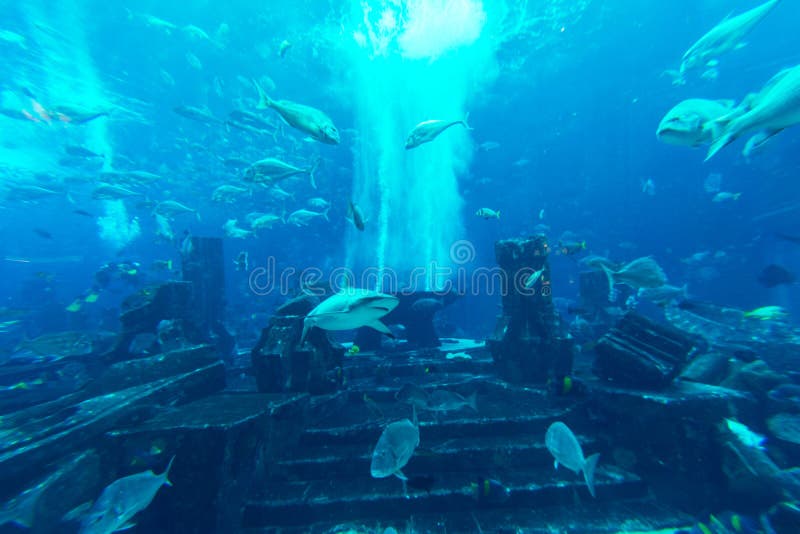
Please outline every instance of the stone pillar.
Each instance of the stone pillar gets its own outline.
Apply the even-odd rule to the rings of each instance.
[[[548,258],[549,247],[545,236],[540,235],[526,239],[512,239],[497,242],[495,248],[497,261],[503,277],[502,300],[503,313],[499,316],[494,335],[486,341],[499,373],[507,381],[519,383],[544,383],[551,378],[558,379],[569,374],[572,368],[573,348],[572,342],[560,334],[558,318],[552,300],[552,289]],[[531,272],[545,269],[541,277],[531,288],[524,287]]]
[[[223,321],[224,301],[224,288],[225,284],[224,273],[223,241],[219,238],[191,237],[182,248],[182,270],[183,280],[192,283],[192,295],[190,305],[193,321],[199,329],[202,336],[207,336]]]

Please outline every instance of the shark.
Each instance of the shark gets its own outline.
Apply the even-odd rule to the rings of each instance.
[[[734,112],[715,120],[713,129],[717,132],[706,156],[706,162],[723,148],[745,134],[752,132],[760,132],[754,136],[758,145],[763,145],[767,140],[786,128],[800,123],[800,65],[782,70],[768,81],[759,93],[748,95]]]
[[[736,16],[726,18],[706,33],[684,53],[680,67],[680,73],[681,77],[689,70],[714,64],[717,58],[726,52],[743,47],[742,39],[765,17],[766,17],[781,0],[770,0],[758,6]]]
[[[388,335],[392,335],[388,327],[379,320],[396,308],[399,302],[397,297],[366,289],[346,288],[341,292],[331,296],[319,304],[305,318],[303,331],[300,343],[304,342],[309,331],[314,327],[334,331],[355,329],[366,326]]]

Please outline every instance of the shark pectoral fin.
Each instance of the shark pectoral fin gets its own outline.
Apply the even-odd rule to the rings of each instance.
[[[136,526],[136,524],[132,522],[128,522],[117,529],[116,529],[115,533],[117,531],[121,531],[130,529]]]
[[[365,325],[378,331],[390,337],[394,338],[394,336],[388,327],[378,319],[375,320]]]
[[[713,141],[707,153],[705,160],[706,161],[710,160],[713,156],[723,148],[733,142],[736,138],[733,134],[729,132],[725,132],[718,136],[715,136]]]

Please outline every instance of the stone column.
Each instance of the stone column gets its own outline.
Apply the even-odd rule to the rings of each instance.
[[[560,334],[558,318],[552,300],[552,289],[548,254],[550,249],[545,236],[540,235],[525,239],[511,239],[497,242],[495,247],[496,257],[503,280],[502,295],[502,313],[499,317],[494,335],[487,340],[487,345],[492,355],[499,373],[507,381],[519,383],[545,383],[549,378],[559,379],[571,373],[573,353],[573,343]],[[531,273],[544,268],[540,279],[529,288],[524,287]]]

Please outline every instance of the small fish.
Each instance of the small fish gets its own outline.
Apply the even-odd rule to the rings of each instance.
[[[586,241],[574,242],[559,242],[558,246],[558,250],[561,255],[574,255],[586,250],[587,249],[587,245]]]
[[[718,192],[712,199],[713,202],[735,201],[739,199],[742,193]]]
[[[468,407],[477,413],[476,401],[477,393],[473,392],[470,396],[466,398],[457,393],[446,390],[435,390],[429,395],[426,408],[431,411],[440,412],[456,411],[462,408]]]
[[[73,210],[73,213],[79,215],[90,218],[93,218],[94,216],[93,214],[89,212],[82,209]]]
[[[155,260],[152,265],[153,269],[159,271],[172,271],[173,267],[173,260]]]
[[[39,228],[34,228],[33,231],[35,233],[40,237],[44,239],[51,240],[53,240],[53,237],[51,233],[43,229]]]
[[[361,209],[358,205],[351,201],[350,200],[348,211],[349,220],[351,220],[356,228],[360,231],[365,231],[365,218],[363,213]]]
[[[532,288],[541,277],[545,270],[545,267],[542,267],[541,269],[534,272],[529,276],[525,283],[525,288],[528,289]]]
[[[492,218],[500,220],[500,210],[495,211],[489,208],[481,208],[476,211],[475,215],[482,218],[487,220]]]
[[[747,447],[764,450],[765,437],[752,431],[746,426],[746,425],[726,417],[725,422],[728,429],[741,443]]]
[[[471,483],[469,488],[470,492],[474,499],[480,503],[495,504],[500,504],[505,502],[509,499],[511,494],[510,490],[497,480],[481,477],[476,481]]]
[[[288,51],[292,46],[291,42],[287,40],[283,40],[280,44],[278,54],[279,52],[279,57],[284,58]]]
[[[395,399],[400,402],[414,406],[421,409],[427,408],[429,398],[429,394],[425,390],[418,386],[410,384],[404,384],[395,394]]]
[[[788,316],[787,310],[779,306],[765,306],[744,313],[744,317],[747,318],[756,319],[764,321],[770,321],[784,318]]]

